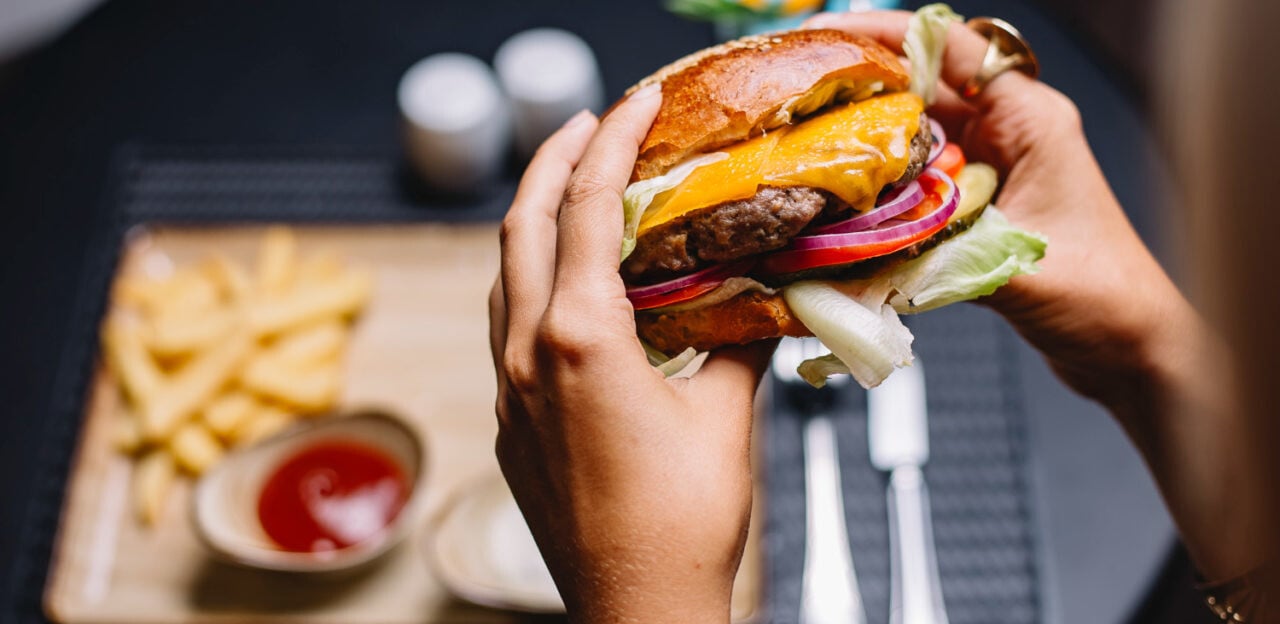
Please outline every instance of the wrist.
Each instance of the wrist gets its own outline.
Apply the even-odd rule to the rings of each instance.
[[[671,622],[705,624],[727,624],[730,620],[730,592],[690,590],[673,581],[654,588],[649,588],[639,584],[633,584],[620,591],[598,592],[587,592],[571,597],[566,594],[565,599],[569,622],[573,624],[619,624]]]
[[[1148,429],[1160,429],[1173,415],[1193,413],[1207,416],[1230,412],[1233,398],[1229,388],[1231,360],[1224,347],[1193,307],[1172,288],[1168,304],[1157,310],[1146,310],[1146,329],[1124,347],[1132,353],[1125,365],[1131,371],[1122,382],[1111,387],[1102,401],[1132,435],[1145,436]]]
[[[1096,397],[1117,419],[1141,447],[1153,428],[1159,428],[1159,421],[1174,410],[1193,407],[1189,401],[1204,407],[1213,402],[1204,398],[1201,383],[1208,357],[1205,329],[1193,308],[1174,291],[1175,299],[1162,310],[1146,310],[1144,327],[1130,329],[1126,338],[1116,342],[1117,363],[1113,376]]]
[[[578,568],[568,583],[557,583],[565,602],[570,621],[575,624],[677,622],[725,624],[730,621],[731,597],[738,563],[720,565],[688,557],[688,553],[653,553],[663,562],[617,561],[602,565],[598,562]]]

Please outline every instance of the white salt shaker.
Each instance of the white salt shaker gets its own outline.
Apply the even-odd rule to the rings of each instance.
[[[405,72],[398,86],[398,102],[404,127],[405,153],[414,169],[433,187],[453,192],[472,192],[495,178],[502,169],[511,139],[511,126],[509,106],[490,68],[480,59],[460,53],[441,53],[422,59]]]
[[[516,142],[519,153],[530,156],[546,138],[577,112],[586,109],[600,112],[604,97],[602,79],[592,50],[581,38],[567,31],[551,28],[537,28],[516,34],[501,45],[495,55],[494,66],[503,88],[511,101]]]

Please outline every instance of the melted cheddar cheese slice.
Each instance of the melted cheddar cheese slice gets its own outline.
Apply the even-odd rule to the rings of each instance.
[[[910,140],[917,132],[923,107],[922,99],[911,93],[894,93],[840,106],[792,126],[785,126],[769,133],[722,149],[729,157],[696,169],[676,187],[657,196],[641,218],[638,234],[699,209],[730,201],[750,198],[763,186],[791,187],[804,186],[825,189],[860,211],[870,208],[883,187],[901,177],[910,162]]]

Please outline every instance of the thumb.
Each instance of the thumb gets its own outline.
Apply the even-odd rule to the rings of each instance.
[[[702,423],[709,428],[705,433],[715,432],[711,437],[723,440],[748,452],[750,445],[754,399],[762,377],[769,364],[771,356],[778,343],[776,339],[740,346],[723,347],[712,352],[703,365],[684,388],[689,397],[711,421]]]
[[[762,376],[769,365],[770,359],[778,343],[777,338],[748,344],[723,347],[712,352],[691,381],[692,390],[702,398],[708,399],[713,402],[724,402],[740,397],[751,400]]]

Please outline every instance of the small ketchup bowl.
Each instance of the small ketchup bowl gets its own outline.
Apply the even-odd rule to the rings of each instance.
[[[420,486],[425,477],[426,453],[420,434],[402,420],[383,411],[361,410],[303,423],[228,456],[198,481],[192,499],[193,519],[199,539],[220,559],[250,567],[283,572],[322,573],[352,569],[372,562],[403,540],[421,517]]]

